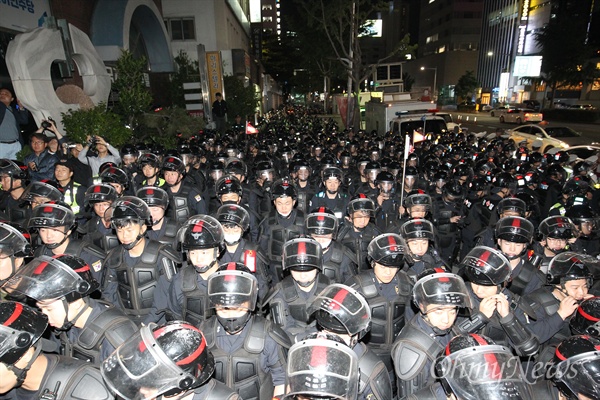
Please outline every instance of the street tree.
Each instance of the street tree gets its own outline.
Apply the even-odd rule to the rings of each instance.
[[[476,90],[479,85],[475,75],[474,71],[466,71],[459,79],[454,89],[457,100],[471,99]]]
[[[308,26],[322,33],[323,41],[329,41],[332,57],[339,62],[346,72],[348,83],[348,92],[352,93],[354,101],[349,101],[350,105],[348,116],[352,116],[354,123],[350,122],[351,126],[358,126],[358,95],[360,83],[372,75],[373,71],[377,66],[390,60],[394,57],[404,59],[406,54],[413,54],[416,46],[410,44],[410,38],[407,34],[391,52],[380,59],[373,66],[363,62],[359,36],[364,35],[369,36],[367,22],[376,12],[382,12],[389,7],[389,2],[381,0],[306,0],[297,2],[302,6]]]

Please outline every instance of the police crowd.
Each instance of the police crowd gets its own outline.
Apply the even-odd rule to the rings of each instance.
[[[154,144],[124,145],[119,151],[97,135],[82,144],[69,143],[51,122],[31,136],[33,156],[23,162],[0,158],[0,399],[366,399],[600,399],[600,307],[598,213],[600,206],[597,155],[581,161],[563,151],[545,155],[499,134],[477,135],[455,129],[415,143],[404,143],[412,132],[369,132],[339,129],[333,121],[312,114],[308,108],[287,106],[266,115],[259,125],[259,135],[248,135],[237,125],[222,134],[207,130],[169,150]]]

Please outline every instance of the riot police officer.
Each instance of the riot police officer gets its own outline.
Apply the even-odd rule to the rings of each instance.
[[[337,167],[330,167],[328,168],[324,168],[321,173],[321,179],[325,189],[315,194],[309,202],[309,209],[313,209],[321,207],[325,207],[333,211],[340,223],[343,223],[343,218],[349,199],[348,195],[341,187],[343,180],[343,172]]]
[[[106,218],[105,214],[112,204],[117,198],[117,193],[113,186],[106,184],[97,184],[89,187],[85,194],[84,205],[87,211],[92,210],[92,216],[86,223],[77,227],[77,232],[85,242],[93,244],[106,252],[117,246],[119,242],[113,230],[110,222],[110,218]]]
[[[34,256],[46,255],[51,256],[56,255],[67,254],[81,258],[90,266],[92,275],[98,282],[102,283],[104,278],[103,264],[106,254],[102,249],[94,245],[78,239],[71,238],[71,234],[76,228],[75,215],[68,205],[61,202],[51,202],[37,207],[33,210],[27,228],[37,230],[42,244],[35,249]]]
[[[473,311],[469,319],[459,323],[459,329],[463,332],[480,333],[489,337],[497,343],[512,347],[518,356],[531,356],[537,353],[539,349],[538,336],[534,335],[539,333],[531,323],[532,319],[537,319],[535,311],[517,295],[509,291],[506,287],[511,275],[511,270],[508,260],[497,250],[483,246],[477,246],[468,253],[459,266],[459,270],[467,282],[473,306]]]
[[[145,319],[145,323],[175,320],[185,320],[197,325],[212,314],[208,304],[207,289],[207,279],[218,269],[218,260],[224,249],[224,232],[220,223],[213,217],[205,215],[190,217],[178,232],[178,242],[185,255],[185,262],[180,272],[171,279],[166,276],[160,277],[154,296],[151,310]]]
[[[405,254],[404,258],[405,263],[408,267],[407,273],[412,280],[416,282],[416,277],[423,273],[425,270],[439,268],[445,269],[444,263],[439,254],[436,247],[436,236],[435,229],[432,223],[425,219],[413,219],[404,223],[400,228],[400,234],[402,238]]]
[[[208,280],[208,295],[211,307],[215,308],[216,315],[202,322],[200,328],[206,337],[208,347],[215,357],[215,378],[243,395],[244,399],[253,400],[268,398],[284,393],[284,388],[287,360],[287,351],[291,345],[289,337],[279,326],[255,314],[257,300],[258,282],[252,273],[241,263],[223,264]]]
[[[343,225],[340,228],[337,237],[337,241],[341,243],[352,251],[356,256],[356,262],[360,271],[370,269],[370,263],[368,259],[367,249],[368,245],[374,237],[378,236],[382,232],[371,221],[375,213],[375,202],[363,193],[358,193],[351,199],[346,208],[346,214]]]
[[[368,246],[368,255],[371,261],[372,270],[364,271],[348,280],[346,284],[354,288],[364,296],[368,303],[371,310],[371,328],[369,332],[362,340],[383,360],[390,375],[390,379],[394,379],[394,371],[390,354],[393,342],[405,324],[405,309],[410,302],[412,283],[406,272],[401,269],[404,264],[404,252],[402,238],[395,234],[381,234],[373,239]]]
[[[511,269],[511,275],[507,287],[511,292],[520,296],[526,295],[541,287],[545,282],[545,277],[529,260],[527,254],[528,246],[532,241],[534,232],[534,228],[531,222],[521,217],[515,216],[508,216],[500,219],[497,223],[495,229],[495,235],[498,248],[509,262]]]
[[[435,272],[428,270],[423,275],[416,283],[413,288],[412,299],[419,311],[405,326],[399,334],[393,345],[391,354],[397,378],[398,396],[402,398],[421,389],[434,381],[434,377],[431,373],[431,367],[438,355],[445,347],[457,332],[453,330],[458,314],[458,308],[471,308],[471,300],[464,282],[458,275],[446,272]]]
[[[331,284],[323,290],[311,304],[308,310],[309,314],[313,314],[319,330],[336,335],[343,340],[356,354],[359,360],[359,399],[392,399],[392,386],[389,380],[389,375],[384,363],[368,346],[360,341],[367,333],[370,327],[371,319],[371,314],[369,306],[364,297],[356,290],[348,286],[340,284]]]
[[[191,187],[184,178],[186,177],[186,166],[180,158],[171,156],[164,159],[161,168],[165,182],[161,188],[165,190],[169,196],[169,202],[170,206],[168,209],[167,214],[180,225],[184,222],[192,215],[201,214],[206,214],[208,210],[207,202],[203,197],[199,188]]]
[[[137,197],[129,196],[123,196],[114,202],[107,211],[107,216],[116,232],[120,245],[110,250],[106,258],[107,278],[107,284],[103,291],[103,297],[121,309],[137,323],[142,322],[150,311],[154,298],[153,294],[160,276],[164,274],[167,280],[171,280],[180,262],[180,256],[168,245],[145,238],[145,233],[148,227],[152,226],[152,216],[147,204]]]
[[[152,324],[143,327],[120,347],[102,364],[101,373],[110,389],[122,399],[159,399],[175,397],[181,399],[195,399],[238,400],[239,396],[226,386],[211,377],[215,368],[214,359],[207,347],[206,339],[198,328],[183,321],[173,321],[163,325]]]
[[[111,305],[93,300],[89,296],[99,287],[99,283],[93,278],[89,265],[80,258],[68,255],[48,256],[44,255],[35,258],[16,273],[14,279],[7,283],[7,291],[30,297],[35,300],[38,307],[49,318],[49,324],[56,330],[57,338],[60,342],[62,354],[85,361],[97,366],[121,344],[137,331],[137,326],[118,309]]]
[[[306,217],[305,222],[306,233],[308,234],[320,244],[323,250],[323,273],[333,282],[344,282],[356,274],[357,270],[355,258],[351,251],[336,240],[338,228],[338,220],[333,212],[324,207],[320,207],[312,210]]]
[[[82,393],[86,393],[86,398],[97,400],[107,400],[115,398],[106,387],[99,371],[87,362],[64,356],[42,353],[42,336],[48,325],[48,321],[45,315],[34,309],[24,304],[10,301],[0,301],[0,308],[0,371],[0,392],[5,394],[1,397],[10,399],[35,398],[57,399],[80,398]]]
[[[534,243],[533,248],[535,255],[541,257],[541,262],[539,268],[543,273],[547,273],[549,263],[554,256],[570,250],[570,246],[576,239],[577,235],[577,231],[575,226],[569,218],[560,216],[552,216],[543,220],[538,227],[538,232],[541,237],[539,241]]]
[[[259,245],[269,259],[269,264],[271,276],[274,283],[278,282],[283,279],[281,263],[281,257],[283,245],[287,240],[298,237],[304,233],[304,213],[294,208],[296,202],[297,192],[295,187],[291,181],[287,179],[282,179],[273,183],[271,190],[271,195],[273,200],[274,208],[267,217],[263,219],[259,226]]]
[[[164,190],[158,187],[148,186],[137,189],[136,196],[146,203],[152,215],[152,227],[146,231],[146,238],[170,245],[175,248],[176,244],[178,225],[176,221],[165,215],[169,204],[169,196]]]
[[[307,311],[308,306],[324,288],[330,284],[330,279],[323,272],[323,256],[321,247],[316,240],[308,238],[295,238],[284,243],[282,263],[284,273],[289,273],[282,281],[278,283],[266,297],[265,302],[269,309],[272,320],[283,328],[293,340],[297,334],[301,334],[310,326],[314,326],[314,321]]]
[[[19,207],[21,203],[20,199],[27,185],[29,185],[29,175],[27,167],[14,161],[6,159],[0,159],[0,177],[1,181],[0,202],[0,207],[6,214],[9,221],[23,221],[26,217],[25,209]]]

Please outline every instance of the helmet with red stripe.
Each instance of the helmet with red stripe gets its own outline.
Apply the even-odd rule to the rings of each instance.
[[[515,243],[529,243],[532,241],[534,233],[534,228],[532,223],[524,218],[511,216],[502,218],[496,223],[495,230],[495,235],[497,239],[500,239]]]
[[[191,250],[217,248],[221,251],[224,247],[224,233],[221,223],[213,217],[208,215],[198,215],[188,219],[178,231],[178,240],[184,250]]]
[[[596,399],[600,398],[600,340],[587,335],[573,336],[561,342],[557,347],[550,367],[547,372],[546,376],[554,382],[559,390],[569,399],[579,399],[584,398]]]
[[[320,244],[315,240],[311,238],[296,238],[286,242],[283,247],[282,264],[283,270],[308,271],[315,269],[322,271],[323,267],[323,251]]]
[[[160,207],[166,210],[169,204],[169,197],[166,191],[160,188],[151,186],[148,186],[137,189],[136,196],[142,200],[150,207]]]
[[[548,238],[565,239],[567,240],[575,237],[576,228],[572,221],[569,218],[560,216],[550,216],[542,221],[539,225],[538,228],[539,233],[543,236],[544,239]]]
[[[429,269],[423,272],[419,277],[413,288],[413,302],[424,315],[428,311],[427,306],[441,307],[450,306],[465,308],[472,308],[472,302],[464,281],[460,276],[447,272],[439,267],[433,270]]]
[[[153,398],[162,395],[168,397],[203,385],[211,376],[214,371],[214,359],[208,347],[205,337],[199,329],[184,321],[173,321],[164,325],[158,326],[152,322],[149,326],[143,326],[137,334],[127,340],[104,361],[101,367],[102,376],[112,391],[122,398],[129,399],[147,398],[147,393],[152,393]]]
[[[387,234],[382,234],[372,239],[367,248],[368,256],[372,261],[372,263],[375,263],[390,267],[398,268],[403,266],[404,262],[404,243],[402,239],[399,235],[391,233],[385,233]]]
[[[14,276],[6,284],[7,291],[22,294],[38,301],[62,299],[69,303],[87,296],[99,288],[99,283],[94,279],[89,265],[79,257],[64,254],[51,257],[45,255],[34,258],[31,262],[17,270]]]
[[[84,205],[87,207],[94,204],[98,203],[107,202],[113,202],[118,197],[115,189],[112,185],[104,184],[97,184],[89,187],[86,191],[84,201]]]
[[[305,226],[308,234],[315,235],[327,235],[332,234],[334,239],[338,230],[338,220],[333,211],[325,207],[320,207],[312,210],[306,217],[305,222]]]
[[[503,254],[498,250],[483,246],[477,246],[468,253],[459,265],[459,269],[470,282],[483,286],[494,286],[503,285],[509,280],[511,273],[511,268],[509,262]]]
[[[340,284],[331,284],[321,291],[307,309],[309,315],[315,313],[315,319],[320,327],[334,333],[343,334],[354,336],[358,339],[362,338],[370,329],[371,319],[371,310],[365,298],[356,290],[348,286]]]
[[[46,329],[48,322],[46,316],[37,310],[22,303],[11,301],[0,301],[0,362],[9,365],[13,365],[39,340]]]
[[[547,283],[553,285],[563,285],[567,281],[584,279],[588,281],[588,285],[591,287],[593,276],[590,270],[592,268],[596,265],[597,261],[593,258],[589,258],[574,252],[564,252],[553,257],[548,266],[547,279]]]
[[[237,262],[230,262],[220,265],[216,272],[211,275],[208,280],[208,296],[211,307],[223,306],[224,307],[240,307],[252,311],[256,305],[258,290],[258,283],[257,279],[254,275],[244,264]]]
[[[375,212],[375,202],[366,195],[362,193],[358,193],[351,199],[347,206],[346,210],[348,215],[352,216],[354,212],[360,211],[361,212],[367,213],[371,216],[373,216]]]
[[[570,326],[573,332],[580,335],[584,335],[587,334],[593,336],[597,339],[600,339],[600,297],[593,297],[583,301],[578,308],[575,314],[570,320]]]
[[[462,399],[533,399],[532,389],[525,378],[520,363],[515,361],[511,350],[503,346],[497,345],[490,339],[482,335],[470,333],[457,336],[452,339],[441,353],[435,364],[435,375],[440,381],[447,395]]]

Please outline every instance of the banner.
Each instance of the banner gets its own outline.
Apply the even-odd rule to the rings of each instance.
[[[216,51],[211,52],[206,52],[206,60],[207,64],[209,92],[210,96],[208,104],[210,106],[216,100],[215,95],[218,92],[222,93],[224,99],[226,99],[223,86],[223,79],[222,66],[220,52]]]

